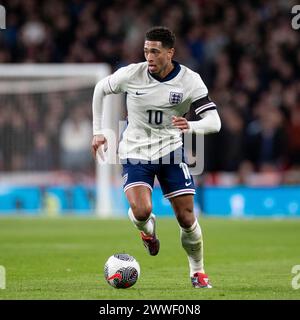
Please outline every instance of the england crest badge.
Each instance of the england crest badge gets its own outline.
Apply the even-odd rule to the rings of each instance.
[[[183,93],[175,92],[170,92],[169,99],[170,104],[174,105],[177,104],[181,103],[183,99]]]

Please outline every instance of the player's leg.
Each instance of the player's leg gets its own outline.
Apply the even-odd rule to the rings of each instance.
[[[163,164],[160,171],[158,178],[164,194],[165,198],[169,199],[172,205],[180,227],[180,236],[182,245],[187,254],[190,268],[190,274],[193,284],[194,287],[209,287],[209,285],[201,281],[203,277],[207,278],[204,272],[203,255],[203,242],[201,229],[194,213],[194,201],[193,196],[195,193],[195,187],[187,165],[186,164],[180,154],[181,150],[176,150],[170,157],[170,164]],[[179,154],[180,162],[172,161]],[[197,283],[193,281],[197,273]],[[178,152],[176,156],[175,152]]]
[[[169,199],[171,203],[175,213],[177,219],[180,226],[180,232],[181,242],[183,247],[187,254],[189,263],[190,271],[190,275],[192,282],[193,286],[198,288],[211,288],[211,284],[209,282],[208,277],[205,273],[204,269],[203,254],[203,241],[202,232],[200,226],[196,217],[193,210],[194,204],[193,199],[193,195],[185,194],[187,195],[180,195]]]
[[[204,273],[203,252],[203,242],[201,229],[197,219],[194,213],[193,195],[183,195],[168,199],[171,203],[173,208],[180,227],[180,232],[181,242],[183,247],[187,253],[190,267],[190,274],[192,277],[194,273],[199,272]]]
[[[159,250],[159,241],[156,236],[155,227],[155,216],[152,212],[152,188],[154,181],[154,175],[152,165],[140,164],[131,165],[130,163],[123,166],[124,191],[130,206],[128,213],[129,218],[141,233],[141,237],[145,246],[150,254],[151,255],[156,255]]]
[[[141,237],[144,245],[148,251],[150,255],[154,256],[158,254],[160,246],[160,242],[156,236],[156,225],[155,216],[152,212],[151,190],[147,187],[143,186],[134,186],[136,187],[129,188],[126,192],[126,196],[130,205],[130,207],[128,211],[128,215],[130,219],[134,224],[141,232]]]
[[[130,206],[128,211],[128,215],[130,219],[136,226],[142,232],[147,235],[152,235],[154,231],[153,223],[151,218],[152,212],[151,190],[145,186],[136,186],[128,189],[125,193]]]
[[[201,229],[197,219],[194,213],[193,195],[183,195],[168,199],[171,203],[175,213],[178,222],[180,227],[180,232],[181,242],[183,247],[187,253],[190,267],[190,275],[192,276],[194,273],[199,272],[204,273],[203,252],[203,242]]]

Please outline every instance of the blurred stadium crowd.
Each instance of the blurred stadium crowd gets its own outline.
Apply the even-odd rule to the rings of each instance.
[[[242,175],[248,172],[280,172],[285,182],[289,182],[288,172],[300,172],[300,32],[291,28],[291,8],[294,2],[288,1],[257,0],[252,1],[200,0],[155,0],[151,1],[123,0],[97,0],[36,1],[7,0],[2,2],[7,12],[7,29],[0,31],[0,63],[52,62],[65,63],[109,63],[114,70],[129,63],[143,61],[143,44],[145,30],[154,25],[166,25],[177,34],[176,60],[198,72],[208,86],[211,98],[217,103],[222,122],[221,133],[205,137],[205,169],[209,172],[237,172]],[[44,123],[38,119],[37,104],[30,98],[20,101],[18,112],[10,105],[0,107],[0,170],[4,170],[77,168],[91,163],[91,159],[83,155],[89,151],[91,128],[91,104],[77,105],[76,112],[62,113],[64,100],[55,95],[51,98],[48,108],[43,113]],[[24,156],[17,159],[17,155],[12,149],[17,142]],[[77,129],[80,139],[72,146],[70,141]],[[65,157],[60,151],[66,146],[70,154]],[[69,163],[77,151],[76,164]],[[88,92],[91,102],[92,92]],[[4,139],[8,134],[12,139]],[[41,153],[45,160],[40,160]]]

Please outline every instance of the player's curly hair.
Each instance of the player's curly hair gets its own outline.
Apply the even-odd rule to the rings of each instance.
[[[175,35],[171,30],[166,27],[162,26],[157,26],[153,27],[147,31],[145,36],[145,40],[152,41],[159,41],[161,42],[163,47],[166,48],[174,48],[176,39]]]

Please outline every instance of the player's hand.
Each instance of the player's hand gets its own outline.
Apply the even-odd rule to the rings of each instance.
[[[98,134],[100,135],[95,135],[93,136],[92,145],[92,153],[95,160],[96,160],[96,156],[97,152],[102,160],[104,161],[104,154],[102,148],[102,144],[104,148],[104,152],[106,152],[107,148],[107,140],[103,134]]]
[[[189,126],[188,122],[186,118],[180,117],[172,116],[172,125],[177,128],[181,130],[183,132],[184,132],[188,131],[190,127]]]

